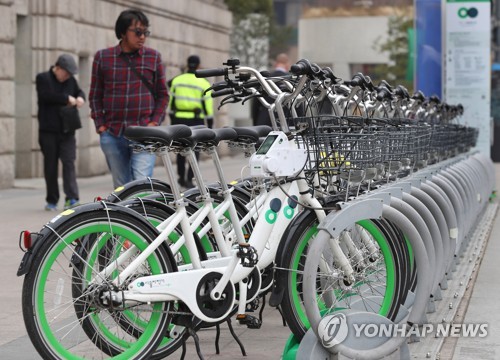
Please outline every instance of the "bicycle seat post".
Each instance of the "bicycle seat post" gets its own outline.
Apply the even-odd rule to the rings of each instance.
[[[222,192],[225,193],[229,189],[227,185],[227,182],[224,175],[222,166],[216,148],[216,146],[210,146],[204,151],[208,154],[211,155],[217,174],[220,184]]]
[[[158,152],[158,156],[160,156],[165,167],[169,183],[170,184],[173,197],[176,204],[182,199],[180,189],[177,183],[174,175],[174,171],[172,161],[169,155],[169,148],[163,148]]]
[[[184,150],[184,154],[193,172],[194,178],[200,192],[202,198],[205,200],[209,195],[204,182],[198,162],[196,158],[194,148],[189,147]]]

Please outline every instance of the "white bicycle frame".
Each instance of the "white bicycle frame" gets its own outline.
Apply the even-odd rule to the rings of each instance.
[[[183,203],[179,199],[176,213],[163,224],[161,234],[124,269],[118,275],[113,282],[117,288],[130,278],[134,273],[161,244],[168,239],[169,235],[179,224],[184,235],[183,245],[185,245],[190,255],[192,263],[190,270],[135,278],[128,286],[128,290],[119,291],[108,295],[125,303],[179,301],[183,301],[197,318],[209,322],[215,322],[224,319],[234,306],[229,306],[221,316],[214,318],[205,315],[198,305],[197,300],[198,287],[204,277],[212,273],[220,273],[220,279],[210,294],[212,300],[217,301],[221,299],[227,285],[234,288],[234,284],[243,280],[252,272],[254,267],[244,267],[236,253],[229,256],[201,261],[198,255],[192,232],[201,222],[195,221],[192,226]],[[256,251],[258,257],[257,268],[263,269],[272,263],[284,231],[298,211],[297,204],[305,204],[315,209],[319,221],[323,220],[326,216],[319,201],[310,194],[308,185],[301,172],[298,179],[271,190],[266,197],[262,211],[266,212],[265,216],[260,216],[252,232],[248,245]],[[133,247],[123,253],[96,277],[95,281],[99,282],[111,273],[137,253]],[[336,239],[332,239],[332,248],[336,252],[341,267],[346,268],[345,274],[349,275],[352,270]],[[257,71],[250,68],[238,68],[239,72],[250,72],[260,80],[263,86],[270,95],[273,91]],[[209,205],[196,216],[196,221],[206,212],[211,222],[217,222],[218,218]],[[168,156],[162,156],[172,184],[174,182],[172,165]],[[277,96],[276,103],[280,106],[286,99],[283,93]],[[227,243],[221,240],[221,254],[227,254]],[[246,286],[241,286],[240,291],[240,300],[246,297]],[[296,149],[297,145],[294,140],[288,140],[289,149]],[[283,109],[278,105],[277,110],[279,117],[284,120]],[[177,189],[173,188],[174,198],[181,199]],[[293,198],[298,199],[287,206],[281,206]],[[241,233],[241,227],[235,224],[234,230]],[[238,224],[236,212],[231,217]],[[298,88],[305,84],[305,77],[300,83]],[[281,122],[286,128],[286,121]],[[201,180],[201,175],[194,174]],[[232,298],[231,305],[236,301]],[[181,269],[188,270],[188,266]]]
[[[232,189],[222,190],[224,200],[214,208],[212,207],[213,200],[208,196],[202,197],[203,203],[201,207],[193,214],[188,218],[191,224],[190,233],[196,232],[200,239],[207,234],[211,229],[218,245],[219,251],[207,253],[208,259],[218,258],[231,255],[231,246],[236,243],[242,243],[246,241],[241,230],[246,224],[258,214],[258,210],[264,203],[267,196],[267,191],[265,186],[261,186],[259,195],[248,204],[245,204],[248,210],[247,214],[241,219],[239,218],[231,195]],[[190,155],[190,159],[196,178],[200,186],[200,190],[203,182],[199,168],[195,162],[196,160],[194,156]],[[186,238],[183,234],[170,248],[174,255],[178,253],[180,249],[186,242]],[[169,224],[172,219],[168,218],[156,227],[161,233]],[[224,235],[221,231],[229,221],[232,225],[232,229]],[[222,173],[222,169],[218,169],[221,185],[226,183]],[[193,265],[182,265],[181,270],[193,269]],[[200,230],[199,227],[207,217],[210,220]],[[218,159],[213,161],[216,168],[221,168]],[[222,216],[227,210],[229,213],[229,220]],[[223,224],[218,223],[220,219],[226,219]]]
[[[230,190],[227,192],[223,192],[224,200],[213,209],[210,200],[204,202],[200,208],[195,213],[190,216],[191,231],[196,233],[201,238],[207,234],[214,226],[224,228],[227,222],[232,223],[232,229],[224,235],[214,232],[217,244],[223,239],[229,248],[233,244],[242,242],[246,239],[239,238],[235,227],[237,224],[241,228],[245,226],[251,219],[255,219],[259,213],[259,209],[263,206],[268,195],[268,192],[264,186],[258,195],[247,204],[244,205],[248,211],[246,215],[240,219],[231,218],[228,220],[222,215],[227,211],[235,207],[231,197]],[[178,253],[179,249],[185,244],[185,237],[181,236],[175,243],[169,247],[174,255]],[[209,220],[201,229],[197,230],[201,223],[213,211],[217,219],[226,219],[221,225],[218,221],[214,223]],[[214,258],[218,258],[222,256],[229,256],[230,253],[221,254],[221,250],[207,253],[208,259]],[[168,219],[157,226],[158,231],[163,231],[169,222]],[[185,265],[181,268],[192,268],[188,265]]]
[[[244,267],[240,264],[240,260],[235,253],[230,256],[201,261],[198,254],[192,233],[192,228],[185,207],[179,206],[175,214],[162,225],[163,229],[159,236],[141,253],[137,255],[137,249],[131,247],[122,254],[105,269],[95,277],[95,282],[99,282],[109,274],[115,271],[133,256],[138,255],[114,280],[114,284],[118,287],[131,276],[162,243],[167,240],[170,233],[179,225],[183,231],[185,239],[184,243],[190,255],[192,264],[180,270],[191,270],[141,277],[137,278],[129,285],[128,290],[118,292],[112,296],[117,297],[126,302],[134,302],[183,301],[197,317],[204,321],[213,322],[225,319],[227,313],[215,319],[207,316],[200,310],[196,301],[197,286],[205,275],[215,272],[221,274],[221,278],[211,294],[214,300],[219,300],[227,283],[231,286],[247,277],[254,267]],[[283,231],[297,213],[299,209],[295,206],[281,206],[279,212],[273,215],[276,220],[269,220],[271,215],[261,215],[254,228],[248,244],[255,249],[258,255],[257,268],[263,269],[273,262]],[[299,203],[304,203],[315,208],[321,208],[320,203],[308,193],[308,186],[305,180],[301,179],[282,185],[283,191],[277,186],[268,193],[262,211],[271,211],[271,202],[279,200],[283,204],[288,204],[289,197],[296,197]],[[325,217],[324,210],[317,210],[320,221]],[[240,299],[246,294],[242,293]],[[232,306],[226,310],[231,311]]]

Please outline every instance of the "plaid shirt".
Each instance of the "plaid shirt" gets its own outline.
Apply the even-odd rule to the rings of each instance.
[[[164,117],[169,98],[165,80],[165,76],[160,53],[150,48],[144,47],[132,54],[126,54],[122,52],[120,45],[111,48],[100,50],[95,54],[92,68],[91,83],[89,95],[89,103],[91,110],[91,116],[94,120],[96,129],[104,125],[117,136],[123,129],[129,126],[136,125],[144,126],[151,122],[160,124]],[[126,59],[120,57],[129,56],[136,69],[152,84],[156,94],[156,99],[138,76],[130,68]]]

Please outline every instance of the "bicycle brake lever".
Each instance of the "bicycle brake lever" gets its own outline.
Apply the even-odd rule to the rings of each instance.
[[[245,97],[242,101],[242,105],[243,105],[249,100],[253,98],[263,97],[263,95],[259,93],[260,94],[253,94]]]
[[[206,93],[212,90],[215,91],[219,91],[224,89],[228,87],[229,85],[226,81],[223,81],[215,83],[204,91],[203,95],[206,95]]]
[[[221,100],[221,102],[218,108],[218,111],[224,105],[230,103],[236,103],[242,100],[237,96],[233,95],[230,95]]]

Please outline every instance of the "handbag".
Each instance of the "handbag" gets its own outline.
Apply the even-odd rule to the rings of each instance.
[[[63,133],[70,133],[82,127],[78,109],[74,106],[65,106],[60,108],[60,115],[62,120],[63,126]]]

